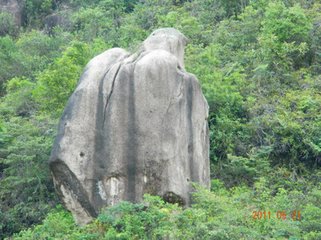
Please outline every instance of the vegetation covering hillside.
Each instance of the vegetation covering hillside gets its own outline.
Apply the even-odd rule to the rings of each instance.
[[[0,12],[0,239],[163,239],[302,239],[317,240],[321,237],[321,2],[316,0],[92,0],[21,0],[23,7],[23,27],[17,28],[11,15]],[[195,186],[195,205],[187,209],[165,203],[159,197],[147,196],[143,204],[122,203],[104,210],[95,222],[85,227],[76,226],[71,216],[59,204],[48,169],[48,160],[58,121],[67,100],[74,89],[85,65],[92,57],[111,47],[120,47],[132,50],[154,30],[160,27],[174,27],[183,32],[189,39],[185,61],[186,69],[197,76],[200,81],[210,107],[210,129],[212,190],[208,191]],[[47,19],[57,19],[49,24]]]

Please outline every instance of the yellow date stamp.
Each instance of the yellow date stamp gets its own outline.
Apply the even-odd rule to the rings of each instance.
[[[253,211],[252,214],[252,218],[255,220],[268,220],[273,218],[283,220],[287,220],[285,219],[290,218],[294,221],[300,221],[301,219],[301,211],[299,210],[294,210],[289,213],[283,210],[279,210],[275,212],[269,211]]]

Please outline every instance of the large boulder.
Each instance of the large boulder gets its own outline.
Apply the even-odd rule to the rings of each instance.
[[[132,55],[120,48],[111,49],[93,58],[87,65],[75,91],[70,98],[61,119],[57,137],[54,144],[50,160],[50,165],[56,189],[64,204],[72,213],[79,224],[85,224],[98,214],[102,207],[115,204],[122,200],[140,202],[145,193],[162,196],[166,201],[186,205],[190,205],[191,182],[195,182],[209,188],[209,142],[207,118],[208,114],[208,105],[203,95],[198,81],[195,76],[185,71],[183,62],[186,39],[179,31],[170,28],[156,30],[144,41],[140,50]]]

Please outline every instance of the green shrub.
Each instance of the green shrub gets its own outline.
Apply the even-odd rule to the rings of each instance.
[[[12,36],[16,36],[18,32],[18,27],[16,26],[14,17],[12,14],[5,11],[1,11],[3,12],[0,12],[0,36],[10,35]]]
[[[33,99],[40,104],[40,108],[43,112],[48,113],[50,112],[52,116],[57,117],[61,114],[68,99],[74,90],[82,72],[84,67],[91,58],[98,53],[107,48],[106,43],[100,39],[95,39],[90,45],[82,42],[76,41],[71,44],[63,53],[61,57],[55,59],[55,62],[37,76],[37,84],[33,91]]]

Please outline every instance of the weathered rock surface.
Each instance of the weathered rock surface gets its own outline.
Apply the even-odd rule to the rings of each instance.
[[[87,223],[96,216],[101,208],[125,200],[135,202],[141,201],[144,193],[148,193],[161,196],[169,202],[178,202],[186,206],[190,203],[191,182],[196,182],[209,188],[209,165],[208,106],[195,75],[185,72],[183,61],[186,38],[174,28],[158,29],[145,40],[139,52],[132,55],[120,48],[111,49],[95,57],[88,63],[75,91],[70,98],[60,122],[58,133],[51,155],[50,165],[56,189],[65,205],[73,214],[79,224]]]
[[[59,27],[66,31],[70,31],[71,27],[70,13],[68,10],[64,10],[59,12],[53,13],[45,17],[44,22],[45,29],[44,27],[45,33],[52,34],[55,27]]]

